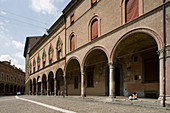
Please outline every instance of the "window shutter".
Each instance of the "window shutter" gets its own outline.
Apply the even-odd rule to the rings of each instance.
[[[92,0],[92,4],[96,3],[97,0]]]
[[[70,48],[71,46],[70,50],[73,51],[75,48],[75,36],[73,35],[70,42],[71,42],[70,45],[71,43]]]
[[[127,0],[126,3],[126,11],[125,9],[126,13],[125,11],[126,15],[126,22],[127,22],[134,19],[139,16],[139,0]]]
[[[40,66],[40,62],[38,62],[38,66]]]
[[[50,52],[50,60],[52,60],[52,52]]]
[[[91,31],[92,37],[91,38],[92,40],[98,37],[98,20],[97,19],[93,21],[95,22],[92,23]]]
[[[43,57],[43,62],[45,62],[45,57]]]
[[[74,15],[75,14],[71,15],[71,23],[75,22],[74,21]]]

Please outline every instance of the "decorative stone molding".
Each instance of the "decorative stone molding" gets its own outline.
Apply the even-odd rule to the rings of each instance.
[[[163,49],[159,51],[157,51],[157,52],[159,56],[159,59],[163,59]],[[169,47],[167,49],[166,47],[166,52],[165,55],[166,53],[166,58],[169,58],[170,56],[170,47]]]

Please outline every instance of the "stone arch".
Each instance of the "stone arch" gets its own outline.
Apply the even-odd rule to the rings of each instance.
[[[56,93],[57,95],[61,95],[61,92],[65,91],[64,90],[64,70],[61,68],[57,68],[56,72],[55,76],[56,74],[55,78],[56,82]]]
[[[37,77],[37,81],[38,87],[37,92],[40,96],[41,92],[41,85],[42,81],[41,80],[41,76],[39,76]]]
[[[88,26],[88,40],[89,42],[92,41],[91,38],[91,25],[94,20],[97,19],[98,23],[98,37],[102,36],[101,35],[101,31],[100,33],[101,29],[101,26],[100,28],[101,24],[100,25],[101,21],[101,20],[97,14],[95,14],[90,20]]]
[[[91,95],[100,96],[98,95],[108,96],[109,92],[109,69],[108,65],[109,59],[109,55],[107,51],[104,47],[100,46],[96,46],[92,48],[91,48],[85,55],[82,62],[82,65],[85,76],[85,82],[86,92],[85,90],[86,95]]]
[[[43,85],[42,89],[42,93],[43,95],[47,94],[47,75],[44,73],[42,76],[42,80],[41,81],[43,82],[41,82]]]
[[[130,35],[135,33],[142,32],[140,33],[145,33],[151,36],[152,37],[153,37],[157,44],[158,48],[158,50],[161,50],[163,47],[162,39],[160,37],[156,32],[148,28],[138,28],[136,29],[130,30],[130,31],[126,33],[117,41],[112,50],[110,56],[110,60],[112,60],[114,56],[115,51],[117,47],[123,39],[124,39]]]
[[[81,90],[80,85],[81,87],[81,71],[80,62],[78,58],[79,57],[75,57],[75,56],[71,58],[67,61],[67,63],[65,69],[66,76],[67,86],[66,85],[67,89],[66,87],[67,93],[69,95],[80,95]]]
[[[71,60],[77,60],[79,63],[81,68],[81,65],[80,60],[78,56],[74,56],[70,58],[67,62],[64,68],[64,72],[66,72],[66,69],[68,65]]]
[[[101,50],[102,50],[106,55],[109,63],[110,59],[108,51],[103,47],[101,46],[96,46],[92,48],[85,54],[85,55],[82,62],[81,66],[82,68],[85,64],[85,61],[87,57],[93,50],[98,50],[96,49]]]
[[[49,89],[47,93],[47,94],[54,95],[54,72],[52,71],[51,70],[48,74],[48,88],[46,89]]]

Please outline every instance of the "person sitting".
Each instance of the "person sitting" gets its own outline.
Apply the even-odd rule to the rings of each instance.
[[[133,100],[137,100],[137,93],[135,91],[132,96],[133,96]]]

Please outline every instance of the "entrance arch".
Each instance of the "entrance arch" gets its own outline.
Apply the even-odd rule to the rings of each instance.
[[[7,83],[5,86],[5,94],[8,94],[9,92],[9,85]]]
[[[122,95],[118,93],[123,91],[123,95],[127,96],[132,95],[133,92],[137,92],[138,96],[139,97],[158,98],[159,94],[159,56],[157,53],[158,50],[162,48],[162,46],[160,43],[160,39],[154,37],[153,33],[152,35],[147,32],[136,30],[138,31],[133,31],[126,34],[117,42],[113,49],[112,58],[112,63],[113,61],[116,67],[115,70],[115,94],[117,94],[117,96]],[[122,65],[122,71],[117,67],[117,63],[118,64]],[[120,87],[120,82],[123,81],[123,85],[121,90],[119,87]],[[121,76],[120,77],[116,75],[118,74]],[[123,73],[123,75],[119,74],[119,73]]]
[[[33,95],[36,95],[36,79],[34,77],[33,82]]]
[[[41,93],[41,79],[39,75],[37,78],[37,82],[38,86],[37,93],[39,96]]]
[[[4,94],[4,83],[1,83],[0,86],[0,94]]]
[[[72,57],[74,58],[71,58],[68,62],[66,66],[66,77],[67,81],[66,79],[67,83],[67,94],[70,95],[79,95],[80,97],[81,93],[81,73],[80,64],[77,58],[76,57]]]
[[[17,86],[15,84],[14,89],[14,94],[16,94],[17,90]]]
[[[64,92],[64,81],[63,76],[64,74],[62,69],[60,67],[56,72],[56,78],[55,76],[56,82],[56,94],[58,95],[62,95],[60,94]]]
[[[29,86],[30,84],[29,94],[33,95],[32,94],[32,80],[30,78],[30,82]],[[15,91],[14,90],[14,92],[15,92]]]
[[[52,71],[51,71],[48,76],[48,83],[49,81],[48,85],[49,83],[48,87],[49,91],[48,94],[53,95],[54,95],[54,75]]]
[[[43,90],[42,94],[45,95],[47,94],[47,82],[46,75],[44,73],[42,77]]]
[[[101,47],[97,47],[92,49],[85,55],[85,57],[83,61],[83,65],[85,73],[85,79],[86,95],[104,96],[108,96],[109,92],[109,78],[108,61],[108,55],[105,49]]]
[[[10,88],[10,93],[13,94],[13,85],[11,85]]]

